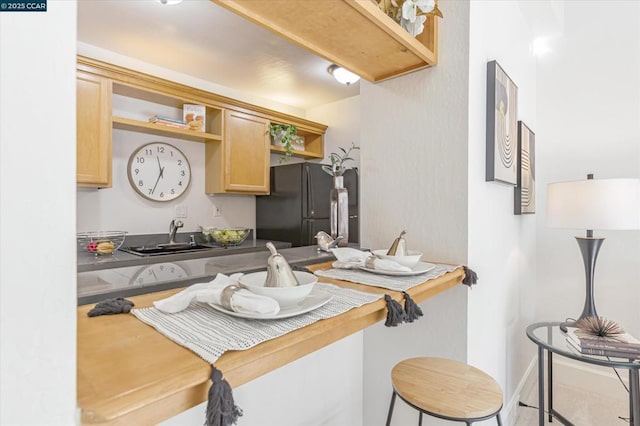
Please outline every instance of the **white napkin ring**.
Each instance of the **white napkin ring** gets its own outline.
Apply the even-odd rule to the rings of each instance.
[[[374,255],[370,256],[365,259],[365,267],[369,269],[375,269],[375,260],[378,258]]]
[[[220,298],[221,304],[224,308],[231,310],[232,310],[231,303],[231,299],[234,293],[241,289],[240,287],[234,284],[233,284],[226,287],[222,290]]]

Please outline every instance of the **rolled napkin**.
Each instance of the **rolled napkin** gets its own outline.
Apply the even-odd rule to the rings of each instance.
[[[262,314],[266,315],[279,313],[280,307],[276,300],[266,296],[255,294],[244,288],[235,288],[239,279],[243,274],[239,273],[228,276],[218,273],[214,280],[208,283],[201,283],[192,285],[170,297],[153,302],[155,307],[165,313],[176,313],[186,309],[193,300],[204,303],[212,303],[223,306],[229,302],[230,307],[234,312]],[[234,289],[229,287],[234,285]]]
[[[391,260],[378,258],[369,251],[361,251],[353,248],[345,247],[335,248],[330,250],[337,259],[337,261],[333,263],[334,268],[345,269],[351,269],[359,267],[365,267],[382,271],[401,272],[410,272],[412,269]]]

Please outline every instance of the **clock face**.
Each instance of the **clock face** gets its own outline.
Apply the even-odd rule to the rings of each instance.
[[[140,285],[144,285],[187,278],[188,276],[187,272],[180,266],[174,263],[160,263],[158,264],[154,264],[142,267],[135,275],[132,279],[132,284]]]
[[[191,181],[191,174],[190,165],[185,155],[177,148],[169,144],[160,142],[154,142],[142,146],[132,153],[128,163],[128,175],[131,186],[141,195],[149,200],[164,202],[176,199],[186,191]]]

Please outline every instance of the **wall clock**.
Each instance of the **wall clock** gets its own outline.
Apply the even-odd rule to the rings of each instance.
[[[128,164],[128,176],[130,184],[138,194],[150,200],[164,202],[174,200],[186,192],[191,180],[191,171],[189,162],[185,155],[177,148],[171,144],[160,142],[153,142],[141,146],[131,154]]]

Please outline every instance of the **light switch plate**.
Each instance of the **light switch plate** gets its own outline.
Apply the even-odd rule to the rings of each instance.
[[[187,218],[188,216],[188,207],[183,205],[181,205],[175,207],[175,217],[178,218]]]

